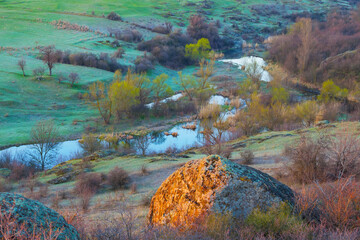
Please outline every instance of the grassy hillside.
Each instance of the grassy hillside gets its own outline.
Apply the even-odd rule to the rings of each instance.
[[[334,6],[350,7],[348,1],[337,2],[329,1],[256,1],[237,1],[233,0],[217,1],[185,1],[181,0],[159,1],[128,0],[122,1],[103,0],[91,1],[51,0],[29,1],[6,0],[0,2],[0,146],[27,142],[30,129],[40,119],[54,119],[64,136],[81,133],[90,120],[97,116],[96,111],[88,108],[78,96],[85,91],[87,84],[96,81],[111,81],[113,73],[97,69],[79,66],[72,66],[64,64],[57,64],[54,69],[55,77],[61,73],[67,75],[71,72],[77,72],[80,76],[78,87],[72,88],[67,83],[59,84],[52,78],[40,82],[32,79],[32,70],[45,64],[37,59],[39,46],[54,45],[60,50],[68,50],[72,52],[104,53],[113,54],[117,49],[112,47],[105,41],[114,41],[109,36],[108,28],[126,29],[131,28],[139,30],[143,35],[145,40],[150,39],[158,34],[145,29],[167,21],[172,22],[176,28],[185,28],[190,15],[196,13],[202,14],[210,20],[219,20],[221,24],[221,33],[227,26],[230,30],[224,36],[240,40],[245,39],[249,41],[260,42],[268,36],[280,31],[290,23],[292,14],[296,14],[308,11],[312,14],[317,14],[321,16]],[[119,41],[125,52],[124,58],[118,60],[120,63],[131,66],[138,55],[143,55],[140,51],[136,50],[136,44]],[[89,27],[89,31],[83,32],[79,31],[58,29],[50,23],[55,20],[64,20],[71,23]],[[178,72],[157,65],[155,70],[149,72],[150,78],[164,72],[170,76],[169,84],[175,91],[179,89],[173,84]],[[113,11],[122,17],[123,21],[111,21],[103,17]],[[17,63],[23,57],[27,62],[25,71],[27,76],[23,77]],[[216,63],[217,73],[221,74],[227,71],[222,64]],[[240,78],[239,71],[231,72],[236,80]],[[194,67],[184,69],[185,74],[194,72]],[[74,121],[79,123],[73,126]]]

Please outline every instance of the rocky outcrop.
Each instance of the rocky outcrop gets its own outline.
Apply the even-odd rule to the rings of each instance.
[[[13,194],[9,193],[0,193],[0,212],[1,216],[11,217],[11,220],[14,220],[16,224],[15,226],[22,226],[24,225],[25,229],[15,229],[18,231],[22,231],[21,235],[22,237],[33,234],[35,230],[35,234],[40,234],[44,232],[49,233],[51,229],[53,233],[58,232],[59,234],[57,239],[60,240],[70,239],[73,240],[80,240],[79,234],[74,227],[68,224],[62,216],[53,210],[48,208],[42,204],[40,202],[28,199],[20,195]],[[1,232],[0,237],[2,239]]]
[[[194,160],[189,162],[172,174],[169,178],[164,181],[152,199],[148,216],[149,223],[153,225],[160,225],[169,224],[175,226],[181,225],[190,226],[197,218],[205,216],[211,212],[220,213],[231,212],[234,217],[239,218],[245,218],[255,208],[265,209],[273,205],[285,202],[294,206],[294,194],[290,188],[274,179],[270,176],[248,166],[240,165],[215,155],[199,160]]]

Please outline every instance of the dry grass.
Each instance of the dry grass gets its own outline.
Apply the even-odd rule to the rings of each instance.
[[[200,111],[198,115],[199,118],[202,119],[215,119],[219,117],[221,110],[221,106],[217,104],[208,104],[208,105],[201,107]]]

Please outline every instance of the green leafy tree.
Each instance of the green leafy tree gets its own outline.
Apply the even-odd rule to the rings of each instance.
[[[114,110],[116,113],[118,119],[122,118],[124,114],[128,115],[130,112],[131,108],[135,105],[139,103],[138,97],[139,95],[140,90],[130,81],[126,80],[124,81],[116,81],[112,83],[110,87],[110,91],[111,99],[114,105]]]
[[[84,95],[84,99],[92,106],[96,108],[99,112],[105,123],[105,124],[109,124],[112,114],[112,107],[113,103],[111,97],[109,93],[109,89],[106,87],[104,83],[100,82],[92,83],[89,87],[89,92]]]
[[[248,78],[239,84],[239,88],[238,92],[239,96],[246,100],[247,99],[249,99],[252,94],[258,90],[258,85],[254,83],[251,79]]]
[[[196,44],[189,44],[185,46],[185,56],[197,61],[203,58],[209,58],[211,51],[211,46],[209,40],[205,38],[200,38]]]
[[[304,122],[306,126],[310,126],[316,121],[316,117],[320,109],[319,108],[316,101],[312,100],[313,101],[308,101],[298,104],[295,108],[295,116],[300,120]]]
[[[284,88],[280,87],[278,88],[272,88],[272,102],[274,103],[278,102],[283,103],[287,103],[288,101],[290,96],[288,91]]]
[[[326,103],[333,100],[343,100],[347,98],[348,94],[348,89],[344,88],[345,89],[342,89],[338,86],[331,80],[328,80],[323,83],[320,95],[318,96],[318,100],[323,102]]]
[[[183,75],[182,72],[178,72],[178,74],[179,78],[176,80],[176,84],[180,86],[182,88],[189,98],[190,101],[192,101],[194,97],[196,86],[197,82],[195,77],[191,75]]]
[[[168,80],[169,76],[165,74],[161,74],[154,79],[152,83],[153,84],[152,88],[155,98],[155,102],[157,105],[160,101],[160,100],[170,96],[174,93],[170,86],[165,82]]]

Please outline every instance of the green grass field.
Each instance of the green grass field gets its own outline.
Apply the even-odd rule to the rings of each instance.
[[[173,23],[175,28],[185,28],[190,15],[200,12],[210,19],[221,21],[222,28],[234,26],[234,36],[241,38],[242,34],[250,31],[254,34],[260,33],[262,28],[279,29],[278,22],[283,21],[285,26],[290,21],[279,15],[262,16],[253,11],[252,7],[261,4],[271,5],[275,4],[284,5],[284,14],[299,12],[306,10],[314,12],[324,12],[332,7],[341,4],[330,1],[315,2],[311,1],[282,1],[276,0],[266,1],[260,0],[239,2],[235,0],[213,1],[209,4],[204,1],[166,0],[123,0],[119,1],[109,0],[28,0],[24,1],[12,0],[1,0],[0,5],[0,147],[27,142],[31,128],[39,119],[54,119],[58,125],[63,135],[68,137],[82,132],[84,127],[88,125],[88,120],[98,117],[96,111],[87,107],[77,96],[85,91],[87,85],[95,81],[111,81],[113,73],[97,69],[59,64],[54,68],[54,74],[75,72],[80,75],[79,87],[72,88],[67,84],[58,84],[53,78],[41,82],[33,80],[32,70],[44,64],[36,58],[38,51],[37,46],[55,45],[57,49],[68,50],[75,52],[107,53],[111,54],[117,50],[101,42],[108,40],[115,40],[107,36],[108,28],[116,28],[125,29],[130,27],[137,28],[143,35],[145,39],[150,39],[157,34],[135,25],[150,26],[169,21]],[[57,29],[49,23],[55,20],[65,20],[73,24],[85,25],[90,28],[92,32],[84,32]],[[132,65],[137,56],[143,53],[136,50],[136,44],[121,42],[125,52],[124,58],[119,60],[123,64]],[[164,72],[170,76],[169,83],[174,90],[180,90],[173,82],[177,75],[177,71],[158,66],[148,75],[152,77]],[[124,18],[124,22],[110,21],[103,17],[112,11],[117,13]],[[17,61],[22,58],[27,61],[26,72],[27,76],[23,77],[20,70],[17,66]],[[226,71],[221,64],[217,64],[217,74],[222,74]],[[194,67],[190,67],[183,70],[189,74],[194,71]],[[79,125],[73,125],[73,121],[77,121]],[[241,77],[235,74],[235,80]],[[298,6],[293,10],[291,6]],[[103,33],[98,35],[95,31]],[[350,7],[345,4],[345,8]]]

